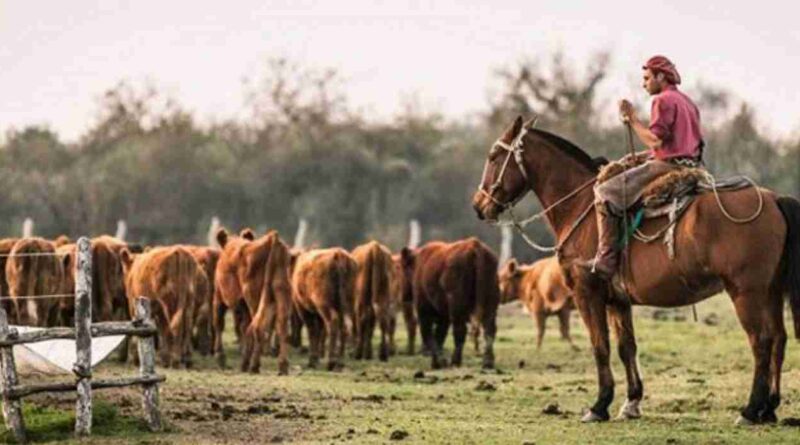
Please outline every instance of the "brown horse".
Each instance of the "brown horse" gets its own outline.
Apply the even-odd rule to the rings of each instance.
[[[501,304],[520,299],[528,313],[535,319],[537,330],[537,349],[540,349],[544,335],[546,318],[556,314],[559,320],[562,339],[568,342],[575,349],[569,332],[571,311],[574,307],[571,298],[571,291],[566,285],[558,259],[554,257],[548,257],[537,261],[530,265],[519,265],[515,259],[509,260],[503,267],[498,274],[501,296]]]
[[[614,381],[609,363],[609,324],[616,331],[619,342],[619,354],[625,367],[628,386],[628,399],[620,413],[621,418],[639,417],[643,390],[636,359],[637,350],[632,323],[631,304],[672,307],[694,304],[725,289],[731,297],[741,324],[747,334],[755,361],[754,377],[748,404],[742,411],[739,423],[776,422],[775,411],[780,402],[780,379],[786,339],[783,317],[784,294],[788,294],[793,316],[796,336],[800,338],[800,201],[763,190],[764,204],[761,214],[749,224],[736,224],[722,214],[713,194],[699,195],[682,216],[675,229],[675,258],[671,261],[660,243],[633,242],[628,248],[626,266],[620,271],[628,296],[621,295],[581,264],[595,255],[597,241],[596,221],[592,206],[594,198],[592,188],[587,186],[597,174],[597,166],[587,154],[566,140],[524,124],[519,116],[493,146],[486,161],[484,175],[472,203],[480,218],[493,220],[532,189],[545,208],[547,220],[555,235],[558,255],[567,283],[574,291],[574,301],[588,329],[598,371],[599,397],[583,421],[603,421],[609,418],[608,408],[613,398]],[[721,193],[721,202],[731,215],[749,215],[756,205],[756,192],[752,189]],[[666,223],[662,218],[644,221],[641,231],[652,234]],[[579,222],[586,211],[589,216]]]

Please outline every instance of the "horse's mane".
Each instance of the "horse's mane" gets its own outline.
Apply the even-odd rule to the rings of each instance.
[[[602,165],[609,162],[604,158],[593,158],[573,143],[555,134],[536,128],[530,130],[554,145],[563,152],[588,169],[593,173],[597,173]]]

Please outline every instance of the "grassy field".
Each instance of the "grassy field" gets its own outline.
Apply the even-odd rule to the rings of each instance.
[[[153,444],[364,443],[584,444],[589,443],[658,444],[799,443],[800,429],[785,424],[745,428],[732,426],[739,408],[746,402],[751,380],[751,354],[728,299],[721,295],[698,306],[700,323],[692,322],[689,308],[669,312],[637,309],[636,325],[645,390],[644,416],[641,420],[588,425],[578,423],[583,410],[593,401],[596,390],[595,371],[586,336],[577,314],[573,314],[573,332],[581,351],[573,351],[558,338],[555,318],[549,320],[550,328],[541,351],[535,351],[533,322],[514,305],[503,308],[496,345],[498,371],[481,373],[479,357],[469,348],[464,368],[430,371],[427,357],[395,356],[388,363],[347,361],[345,371],[333,373],[305,369],[306,356],[294,353],[290,377],[276,377],[274,359],[265,358],[262,375],[245,375],[232,370],[218,371],[210,359],[200,359],[194,371],[165,371],[168,379],[160,394],[168,430],[161,434],[149,434],[142,428],[137,390],[108,390],[96,392],[95,436],[79,443],[100,444]],[[32,439],[38,443],[71,442],[73,397],[41,396],[26,403],[26,418]],[[783,404],[777,414],[783,419],[800,417],[800,355],[795,341],[789,341],[783,379]],[[616,356],[613,363],[618,385],[612,413],[616,414],[625,393],[624,373]],[[103,365],[96,375],[120,375],[131,371],[114,363]],[[231,353],[231,364],[239,358]],[[1,439],[10,440],[7,431]]]

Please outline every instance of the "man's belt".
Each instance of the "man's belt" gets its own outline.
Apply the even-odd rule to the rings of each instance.
[[[676,157],[668,158],[667,161],[668,162],[678,166],[692,168],[698,168],[703,166],[702,160],[700,158],[688,156],[680,156]]]

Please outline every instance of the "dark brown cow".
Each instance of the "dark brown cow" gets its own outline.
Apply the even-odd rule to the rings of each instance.
[[[483,358],[483,368],[494,368],[493,345],[496,333],[496,315],[499,302],[499,290],[497,280],[497,258],[488,247],[474,237],[453,243],[431,242],[415,250],[404,248],[401,253],[407,280],[411,280],[423,343],[430,349],[434,370],[446,365],[441,357],[443,345],[450,325],[452,323],[455,346],[451,361],[454,366],[461,366],[463,348],[467,333],[467,325],[472,315],[480,320],[484,331],[485,344]]]
[[[357,268],[356,262],[344,249],[338,248],[312,250],[304,253],[296,259],[292,277],[294,303],[308,331],[310,344],[309,367],[316,367],[327,337],[328,341],[328,362],[327,366],[329,370],[337,369],[341,365],[339,361],[343,354],[346,341],[346,331],[345,320],[352,315],[352,305]]]
[[[53,243],[42,238],[33,237],[21,239],[15,243],[9,254],[6,264],[5,272],[9,288],[12,310],[8,317],[18,324],[34,326],[53,326],[57,320],[59,302],[57,298],[21,299],[19,297],[51,295],[61,294],[64,270]]]
[[[545,331],[545,322],[547,317],[551,315],[557,315],[560,323],[561,336],[575,349],[569,331],[570,314],[573,307],[570,290],[566,285],[560,266],[556,257],[550,257],[537,261],[530,265],[519,266],[516,260],[512,259],[506,263],[498,274],[502,303],[518,300],[522,302],[529,314],[534,318],[537,328],[537,349],[540,349]]]
[[[393,262],[390,250],[376,241],[372,241],[353,250],[352,255],[357,264],[357,274],[355,284],[355,297],[353,307],[355,334],[357,340],[355,359],[372,359],[372,338],[377,321],[381,333],[379,355],[379,359],[383,361],[388,360],[389,353],[390,333],[395,315],[395,302],[393,292],[393,287],[397,281],[395,266]]]
[[[220,366],[225,366],[225,357],[222,345],[222,334],[224,330],[224,318],[227,308],[235,308],[242,300],[246,304],[249,323],[243,337],[242,360],[241,367],[242,371],[259,372],[261,354],[267,340],[266,333],[275,329],[280,340],[278,372],[282,375],[288,374],[288,330],[287,325],[291,309],[291,286],[289,276],[290,253],[288,248],[275,231],[271,231],[259,239],[251,240],[248,232],[242,233],[247,237],[231,236],[223,228],[217,232],[217,241],[222,248],[215,275],[215,289],[212,312],[213,322],[214,347]]]
[[[191,335],[194,316],[194,305],[198,295],[208,292],[208,282],[203,270],[187,250],[179,246],[155,248],[145,253],[134,255],[124,248],[120,255],[125,275],[125,286],[129,304],[130,317],[135,317],[135,302],[138,297],[143,296],[150,298],[153,302],[153,313],[158,329],[158,340],[162,365],[176,367],[181,364],[187,367],[191,366]]]
[[[412,281],[413,273],[413,262],[409,263],[404,263],[400,254],[393,255],[394,266],[397,279],[393,287],[395,294],[395,299],[397,306],[401,309],[407,333],[407,355],[415,355],[415,344],[418,322],[414,301]],[[393,325],[391,345],[394,345],[394,327]],[[396,324],[395,319],[392,325]]]
[[[210,284],[209,291],[203,295],[197,294],[200,298],[195,305],[195,314],[193,340],[193,345],[195,349],[203,355],[208,355],[211,351],[211,340],[212,334],[211,311],[213,302],[214,286],[214,278],[217,264],[219,259],[220,253],[219,249],[202,246],[195,246],[188,245],[184,246],[192,255],[202,268]]]

